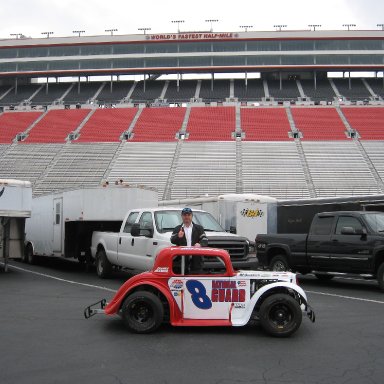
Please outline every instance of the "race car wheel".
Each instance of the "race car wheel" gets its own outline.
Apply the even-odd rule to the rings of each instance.
[[[288,262],[285,256],[281,255],[277,255],[271,259],[269,266],[269,270],[274,271],[278,271],[280,272],[289,270]]]
[[[128,328],[137,333],[149,333],[154,331],[162,324],[164,313],[164,309],[161,300],[153,293],[145,291],[137,291],[128,296],[124,302],[122,308],[122,317],[125,324]]]
[[[107,278],[111,275],[112,269],[112,265],[107,258],[106,254],[104,250],[105,249],[99,249],[96,254],[96,269],[98,277],[103,278]]]
[[[377,278],[379,286],[379,287],[383,292],[384,290],[384,263],[383,263],[379,266],[377,274]]]
[[[287,294],[280,293],[278,294],[274,294],[265,299],[260,308],[259,316],[261,325],[266,332],[273,336],[280,337],[287,337],[294,333],[300,326],[302,319],[302,312],[299,303],[293,298]]]

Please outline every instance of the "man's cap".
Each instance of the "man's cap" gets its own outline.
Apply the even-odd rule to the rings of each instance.
[[[183,208],[181,212],[182,216],[184,214],[192,214],[192,209],[190,208]]]

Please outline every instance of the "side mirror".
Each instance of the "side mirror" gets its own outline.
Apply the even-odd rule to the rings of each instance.
[[[138,223],[134,223],[131,228],[131,232],[130,232],[133,237],[137,237],[140,236],[140,224]]]
[[[233,234],[236,234],[237,232],[237,230],[235,226],[230,226],[230,228],[229,232]]]

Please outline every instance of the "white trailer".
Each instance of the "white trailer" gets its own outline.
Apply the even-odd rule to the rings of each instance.
[[[207,211],[213,215],[225,230],[246,237],[251,241],[255,241],[256,235],[260,233],[276,233],[277,223],[277,199],[268,196],[253,194],[226,194],[215,196],[207,196],[185,199],[163,201],[159,202],[159,206],[189,206]]]
[[[27,220],[26,225],[25,262],[33,263],[36,255],[41,256],[59,256],[69,258],[76,258],[81,262],[90,261],[90,248],[93,231],[118,231],[127,211],[135,208],[152,207],[158,205],[158,195],[155,189],[142,186],[132,186],[123,184],[66,191],[37,197],[32,199],[32,211],[31,218]]]
[[[26,218],[31,216],[32,192],[31,183],[28,181],[23,181],[8,179],[0,179],[0,258],[4,259],[4,267],[6,271],[9,258],[22,258],[24,253],[24,244],[25,222]]]

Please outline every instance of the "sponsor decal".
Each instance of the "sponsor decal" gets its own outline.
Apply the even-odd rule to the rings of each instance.
[[[169,267],[159,267],[153,272],[162,273],[168,273],[169,269]]]
[[[246,281],[237,281],[237,286],[240,287],[245,287],[246,285]]]
[[[245,304],[243,303],[234,303],[234,308],[239,309],[245,309]]]
[[[264,216],[264,211],[261,209],[254,209],[244,208],[246,209],[242,209],[241,212],[240,212],[243,217],[253,218],[262,217]]]
[[[232,281],[218,280],[217,281],[213,280],[212,283],[212,291],[211,298],[212,302],[234,302],[232,303],[241,302],[245,302],[246,294],[245,289],[239,288],[237,286],[236,281]]]
[[[239,38],[239,35],[234,33],[179,33],[177,34],[160,34],[146,35],[146,40],[197,40],[216,39],[218,40],[223,39]]]
[[[171,289],[176,290],[181,290],[183,287],[183,281],[181,280],[173,280],[170,286]]]

